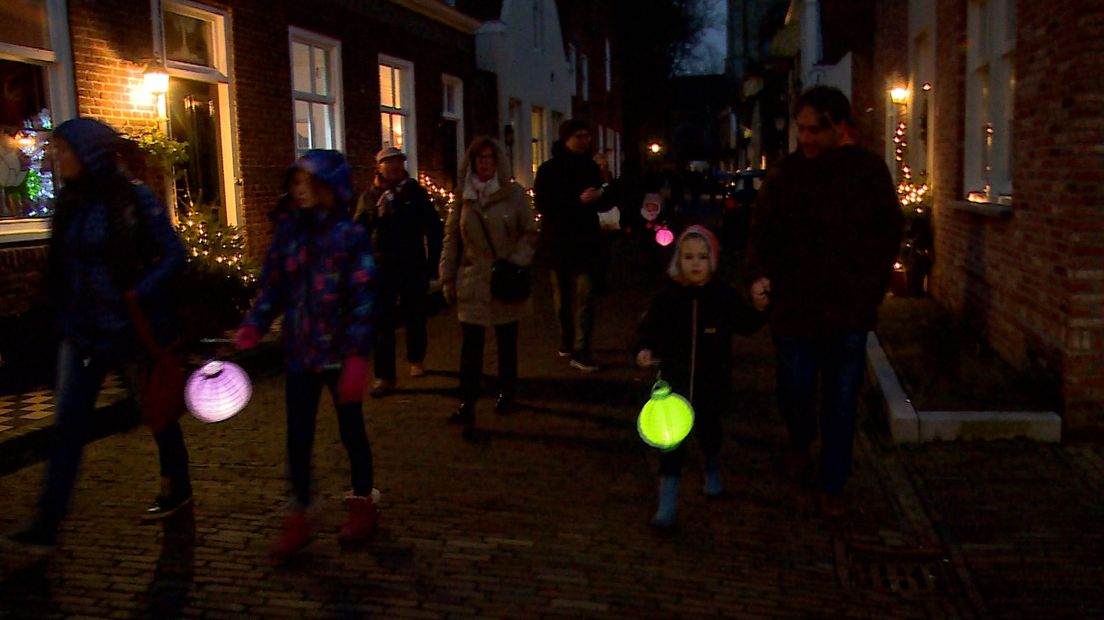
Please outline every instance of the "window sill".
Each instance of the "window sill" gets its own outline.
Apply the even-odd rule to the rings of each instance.
[[[1005,205],[989,202],[976,202],[961,200],[949,201],[949,206],[953,209],[992,218],[1007,219],[1011,217],[1013,208],[1009,205]]]
[[[11,244],[46,240],[50,237],[51,222],[49,218],[44,219],[38,218],[24,218],[5,221],[0,221],[0,246]]]

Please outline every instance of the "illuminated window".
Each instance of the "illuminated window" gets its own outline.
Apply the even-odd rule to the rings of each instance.
[[[1012,125],[1015,78],[1014,66],[1015,36],[1015,0],[974,0],[969,5],[967,26],[970,41],[974,42],[967,50],[964,170],[964,188],[966,192],[981,192],[995,203],[1001,195],[1012,195],[1011,159],[1013,138]]]
[[[414,65],[407,61],[380,55],[379,66],[381,142],[383,147],[391,146],[403,151],[408,157],[408,169],[412,175],[416,174],[416,156],[414,98]]]
[[[340,79],[340,42],[292,27],[290,31],[290,41],[296,148],[297,155],[311,148],[342,149]]]

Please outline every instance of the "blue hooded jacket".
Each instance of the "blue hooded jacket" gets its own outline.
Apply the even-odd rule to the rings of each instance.
[[[283,333],[286,359],[289,370],[296,372],[315,372],[339,366],[349,356],[367,356],[370,352],[375,329],[377,269],[369,236],[364,227],[351,221],[350,210],[353,193],[348,166],[340,152],[329,150],[309,150],[293,164],[292,170],[304,170],[327,185],[334,192],[335,204],[330,208],[291,208],[276,220],[276,231],[266,256],[257,297],[242,325],[256,327],[264,333],[279,314],[283,313]],[[288,190],[293,176],[288,174]]]
[[[82,352],[115,361],[135,358],[143,353],[123,297],[128,290],[134,290],[160,344],[166,344],[177,335],[171,311],[172,282],[185,263],[185,251],[164,207],[148,188],[119,173],[115,158],[118,135],[113,128],[95,119],[79,118],[65,122],[54,130],[54,139],[61,139],[70,146],[82,166],[79,178],[66,182],[58,194],[50,241],[48,283],[60,335],[73,341]]]

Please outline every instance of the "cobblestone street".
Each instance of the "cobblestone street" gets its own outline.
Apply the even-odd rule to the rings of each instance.
[[[943,443],[901,448],[890,443],[882,422],[869,412],[860,424],[847,518],[835,524],[819,516],[812,491],[784,482],[776,463],[784,431],[773,401],[773,354],[768,331],[737,342],[735,412],[727,417],[722,469],[732,497],[713,502],[703,498],[700,459],[691,458],[683,477],[678,531],[662,537],[645,526],[654,508],[656,457],[636,436],[635,415],[646,397],[652,376],[633,367],[626,348],[648,293],[642,281],[618,280],[600,307],[596,359],[605,368],[592,375],[579,374],[558,357],[546,277],[537,273],[537,315],[521,323],[520,412],[498,417],[488,396],[476,413],[482,441],[468,444],[443,420],[454,406],[460,332],[452,315],[431,320],[428,377],[400,380],[397,394],[364,404],[382,500],[382,526],[374,540],[358,549],[339,549],[335,534],[345,515],[340,500],[348,485],[348,466],[331,404],[324,398],[314,447],[317,540],[289,566],[275,566],[266,553],[279,528],[284,499],[283,377],[260,378],[248,409],[226,423],[204,426],[189,417],[185,423],[196,495],[194,510],[157,525],[139,525],[138,516],[156,491],[156,455],[147,431],[139,428],[91,443],[58,547],[47,560],[33,560],[4,549],[0,616],[16,618],[92,617],[520,618],[555,617],[632,618],[1079,618],[1104,617],[1104,529],[1104,451],[1099,446],[1038,444],[1022,441]],[[0,478],[0,527],[8,531],[29,516],[44,466],[35,463]],[[488,346],[486,374],[494,374],[494,346]]]

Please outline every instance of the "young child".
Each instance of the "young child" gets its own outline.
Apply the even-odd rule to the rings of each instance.
[[[722,437],[719,414],[727,404],[730,387],[731,336],[736,332],[747,334],[759,328],[765,320],[762,312],[768,305],[767,292],[760,286],[750,291],[754,309],[747,306],[735,289],[713,280],[718,260],[718,242],[712,232],[700,225],[692,225],[680,235],[667,273],[674,282],[654,298],[639,327],[636,361],[639,366],[661,365],[662,377],[674,391],[691,401],[695,412],[694,429],[705,457],[705,483],[703,491],[707,496],[716,497],[723,493],[718,460]],[[675,522],[680,474],[685,456],[685,443],[675,449],[660,454],[659,506],[650,524],[658,528],[670,528]]]
[[[338,414],[340,436],[351,462],[353,492],[345,498],[349,516],[338,534],[342,544],[367,539],[378,526],[377,492],[373,487],[373,461],[362,418],[362,402],[375,326],[376,270],[369,236],[363,227],[353,222],[350,215],[353,194],[348,167],[340,152],[329,150],[310,150],[294,163],[288,179],[291,204],[286,216],[277,220],[276,231],[266,257],[257,298],[236,336],[238,349],[254,348],[278,314],[283,313],[283,336],[287,368],[286,391],[288,467],[292,497],[281,535],[271,550],[276,559],[285,560],[311,541],[311,530],[306,511],[311,501],[311,456],[316,417],[322,386],[329,388]]]

